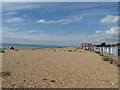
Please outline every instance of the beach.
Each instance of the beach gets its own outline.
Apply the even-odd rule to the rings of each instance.
[[[68,47],[64,48],[52,48],[28,49],[11,50],[5,50],[5,53],[2,54],[2,68],[3,72],[7,72],[8,75],[3,76],[2,83],[2,87],[5,88],[117,88],[118,86],[118,67],[115,65],[108,62],[103,61],[102,59],[103,57],[96,53],[85,50],[75,47]]]

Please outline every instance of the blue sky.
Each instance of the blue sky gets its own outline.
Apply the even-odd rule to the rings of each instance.
[[[2,22],[3,39],[3,43],[15,43],[30,44],[34,44],[61,45],[65,45],[76,46],[80,45],[80,43],[86,42],[95,43],[95,44],[103,42],[112,43],[116,43],[117,41],[117,34],[118,30],[117,25],[118,19],[117,21],[118,15],[118,3],[116,2],[88,2],[60,2],[43,2],[28,2],[30,3],[24,2],[15,2],[17,3],[9,2],[5,2],[1,5],[3,5],[2,16]]]

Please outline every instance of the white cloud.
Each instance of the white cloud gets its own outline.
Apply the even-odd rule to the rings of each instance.
[[[103,42],[110,43],[117,43],[118,41],[118,27],[113,27],[109,30],[100,31],[96,31],[94,34],[90,34],[80,33],[68,35],[69,34],[51,34],[38,32],[37,34],[31,34],[29,33],[37,32],[37,30],[23,30],[21,33],[20,30],[8,28],[9,27],[4,27],[3,30],[4,28],[3,33],[3,41],[5,37],[6,38],[14,38],[14,40],[17,39],[25,39],[30,41],[30,40],[38,42],[53,42],[53,43],[51,43],[56,45],[56,43],[54,43],[55,41],[56,42],[68,45],[79,45],[81,43],[86,42],[95,43],[99,44]],[[18,32],[19,30],[19,34]]]
[[[7,13],[2,14],[4,15],[10,15],[17,14],[17,12],[9,12]]]
[[[21,32],[19,31],[21,30],[15,31],[13,31],[14,29],[6,27],[5,27],[3,31],[3,40],[7,38],[10,39],[8,38],[19,39],[33,40],[39,42],[43,41],[46,42],[55,42],[62,43],[66,44],[64,43],[71,45],[73,43],[79,42],[77,41],[80,40],[81,41],[84,37],[85,39],[86,35],[80,33],[80,34],[73,35],[61,34],[53,34],[43,33],[39,32],[41,33],[38,32],[37,34],[29,34],[35,31],[36,33],[36,30],[26,30],[28,31],[24,30]],[[57,43],[52,43],[55,44]]]
[[[11,11],[22,10],[27,10],[31,9],[40,8],[42,6],[38,4],[29,3],[23,2],[18,3],[16,2],[11,2],[13,3],[5,2],[7,3],[3,3],[2,6],[3,7],[2,10],[3,12],[7,11]]]
[[[36,22],[40,23],[45,23],[47,22],[43,19],[41,19]]]
[[[9,30],[9,28],[7,27],[2,27],[2,30]]]
[[[101,19],[100,22],[104,24],[104,23],[107,24],[113,24],[118,22],[118,16],[107,15],[107,16]]]
[[[24,20],[25,19],[21,18],[17,17],[19,18],[11,18],[5,21],[8,23],[20,22]]]
[[[42,19],[35,21],[39,23],[50,24],[56,24],[54,23],[67,24],[73,22],[78,22],[83,18],[81,17],[73,17],[75,18],[70,18],[58,20],[51,20],[47,21],[43,19]]]
[[[30,30],[28,32],[32,33],[35,32],[39,32],[36,30]]]
[[[112,27],[110,30],[98,31],[95,32],[95,34],[89,36],[90,40],[90,41],[95,42],[100,42],[98,43],[102,42],[115,43],[119,42],[118,41],[118,33],[120,33],[119,28],[120,30],[120,28],[116,27]]]

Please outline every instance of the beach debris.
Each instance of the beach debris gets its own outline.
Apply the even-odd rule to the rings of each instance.
[[[51,82],[55,82],[55,80],[51,80]]]
[[[34,48],[33,50],[35,50]]]
[[[72,50],[67,50],[70,52],[72,52]]]
[[[15,85],[13,82],[12,86],[14,87]]]
[[[21,63],[19,61],[16,63]]]
[[[54,51],[56,51],[55,49]]]
[[[109,80],[106,81],[109,82]]]
[[[112,60],[110,63],[111,64],[113,64]]]
[[[44,78],[43,80],[49,80],[45,78]]]
[[[117,62],[113,62],[116,64],[117,64]]]

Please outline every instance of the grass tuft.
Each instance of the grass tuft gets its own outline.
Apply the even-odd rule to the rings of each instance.
[[[19,51],[19,49],[16,49],[16,51]]]
[[[5,51],[4,50],[0,50],[1,53],[5,53]]]
[[[67,50],[70,52],[72,52],[72,50]]]
[[[107,56],[108,57],[103,57],[102,60],[104,61],[108,61],[112,62],[113,60],[113,59]]]
[[[0,76],[5,77],[6,76],[10,76],[11,75],[9,71],[5,71],[7,72],[0,72]]]
[[[47,80],[45,77],[43,80]]]
[[[117,67],[120,67],[120,64],[118,64]]]
[[[102,54],[100,52],[96,51],[95,52],[95,53],[100,54]]]
[[[55,82],[55,80],[51,80],[51,82]]]

